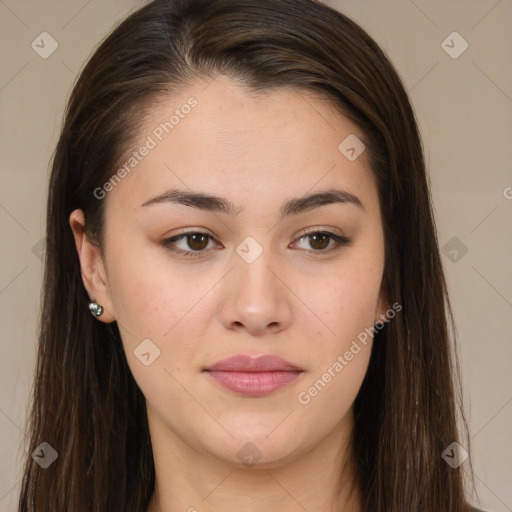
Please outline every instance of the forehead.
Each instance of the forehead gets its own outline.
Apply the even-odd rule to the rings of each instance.
[[[128,177],[109,195],[133,207],[169,188],[177,187],[227,196],[237,204],[237,197],[244,196],[244,202],[257,200],[268,207],[273,197],[280,202],[284,197],[299,196],[318,188],[340,187],[371,202],[376,199],[372,172],[368,166],[365,151],[352,162],[340,149],[340,144],[349,137],[365,138],[363,132],[336,109],[332,102],[318,94],[302,89],[279,87],[258,94],[223,76],[209,81],[197,81],[185,90],[162,101],[147,116],[139,137],[134,146],[134,151],[144,146],[151,147],[130,171]]]

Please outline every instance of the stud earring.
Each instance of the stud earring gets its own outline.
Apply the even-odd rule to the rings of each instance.
[[[104,308],[100,305],[95,302],[91,302],[88,306],[92,314],[98,317],[101,316],[104,310]]]

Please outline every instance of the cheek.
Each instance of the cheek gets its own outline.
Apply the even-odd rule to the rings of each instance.
[[[330,273],[326,279],[323,287],[310,288],[307,293],[308,303],[312,305],[312,309],[324,323],[320,323],[324,328],[316,329],[317,334],[328,333],[323,338],[326,342],[337,340],[343,344],[349,342],[366,328],[374,325],[376,309],[379,298],[382,275],[381,265],[354,265],[346,268],[346,270]]]
[[[296,398],[299,405],[313,418],[322,417],[327,423],[330,418],[336,423],[353,404],[364,378],[369,362],[371,351],[371,342],[366,345],[356,341],[354,345],[349,344],[349,350],[334,352],[331,357],[318,367],[317,371],[313,371],[300,388]],[[349,352],[351,355],[349,360],[347,356]]]
[[[118,250],[118,265],[112,268],[109,279],[116,320],[119,326],[126,355],[136,380],[141,373],[140,362],[134,353],[143,341],[149,339],[160,352],[152,367],[180,372],[197,364],[193,360],[197,345],[204,336],[211,322],[211,297],[208,293],[218,280],[220,276],[182,271],[176,271],[158,251],[144,251],[143,258],[134,248],[129,253]]]
[[[316,312],[322,321],[320,328],[315,328],[314,355],[310,374],[301,387],[296,399],[308,417],[322,417],[325,424],[334,424],[340,420],[350,408],[358,393],[367,370],[371,353],[376,306],[378,301],[381,279],[380,266],[376,272],[374,267],[362,265],[356,272],[353,266],[350,271],[342,272],[331,275],[326,293],[309,294],[308,299],[311,304],[322,305]],[[319,320],[315,317],[311,317],[311,321],[319,325]]]
[[[120,328],[134,338],[160,338],[166,330],[170,328],[172,319],[168,313],[173,310],[173,294],[169,293],[167,288],[162,281],[162,276],[158,275],[154,267],[139,265],[135,267],[128,265],[124,261],[125,267],[118,267],[112,277],[111,293],[115,311],[116,319]]]
[[[176,325],[185,317],[192,307],[207,291],[207,279],[197,279],[189,273],[176,271],[165,256],[164,249],[149,247],[147,242],[133,240],[131,244],[116,245],[116,249],[111,251],[111,261],[116,263],[110,265],[109,280],[111,294],[115,312],[116,320],[131,338],[153,338],[161,340]]]
[[[112,283],[111,290],[117,322],[121,333],[122,343],[132,375],[146,398],[152,403],[180,403],[182,407],[188,407],[182,400],[183,390],[178,383],[182,381],[182,369],[190,367],[191,343],[198,338],[190,329],[191,325],[187,313],[191,308],[190,303],[194,299],[183,292],[187,289],[174,275],[172,280],[166,276],[166,272],[154,264],[141,265],[139,259],[125,257],[109,279]]]

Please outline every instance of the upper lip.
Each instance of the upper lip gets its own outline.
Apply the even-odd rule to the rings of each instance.
[[[252,372],[289,371],[303,371],[298,367],[278,356],[269,354],[256,357],[253,356],[240,354],[223,359],[217,362],[213,365],[205,368],[203,371],[229,371]]]

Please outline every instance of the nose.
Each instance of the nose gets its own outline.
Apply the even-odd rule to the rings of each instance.
[[[274,334],[288,327],[291,321],[292,315],[291,302],[293,295],[286,283],[287,279],[284,273],[284,267],[279,267],[278,262],[272,259],[270,251],[264,251],[255,260],[249,263],[237,254],[233,255],[234,269],[226,276],[227,282],[221,312],[221,321],[227,329],[246,332],[254,336],[262,336],[268,334]]]

